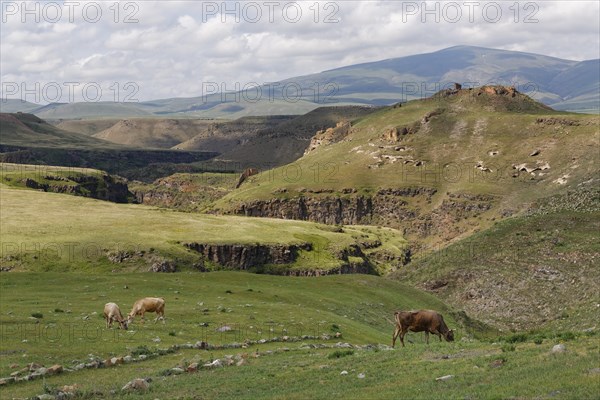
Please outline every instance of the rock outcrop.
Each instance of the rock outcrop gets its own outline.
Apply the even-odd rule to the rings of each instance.
[[[185,243],[184,246],[201,254],[204,259],[218,265],[228,268],[244,270],[254,267],[270,264],[291,264],[296,260],[299,250],[305,250],[310,251],[313,246],[309,243],[286,245],[240,244],[213,244],[191,243]]]

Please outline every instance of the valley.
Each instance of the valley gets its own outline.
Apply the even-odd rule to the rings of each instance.
[[[296,398],[430,398],[432,391],[447,398],[595,398],[598,388],[600,296],[600,203],[598,153],[600,138],[592,60],[578,62],[522,53],[462,46],[427,54],[345,67],[299,78],[302,85],[330,79],[340,82],[337,101],[328,105],[310,101],[238,104],[183,98],[136,104],[50,104],[38,109],[35,104],[6,102],[0,115],[0,397],[5,398]],[[431,309],[441,313],[456,340],[424,342],[422,333],[408,333],[406,347],[391,347],[395,310]],[[428,74],[428,81],[461,80],[458,70],[485,81],[519,70],[521,80],[543,76],[535,94],[520,91],[518,85],[445,85],[426,95],[398,87],[399,72]],[[166,301],[165,323],[135,320],[127,330],[106,327],[101,310],[106,302],[117,302],[125,315],[135,300],[147,296],[161,297]]]

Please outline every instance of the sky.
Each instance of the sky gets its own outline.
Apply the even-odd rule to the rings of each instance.
[[[144,101],[154,99],[201,96],[205,88],[215,83],[227,90],[253,83],[263,84],[353,64],[430,52],[457,45],[470,45],[528,52],[575,60],[600,59],[600,1],[590,1],[358,1],[140,1],[7,1],[1,0],[0,59],[1,97],[21,99],[42,104],[57,101]]]

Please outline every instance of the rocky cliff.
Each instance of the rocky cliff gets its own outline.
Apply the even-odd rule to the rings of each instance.
[[[58,175],[46,174],[48,175],[36,175],[12,181],[11,177],[3,177],[4,182],[16,186],[24,186],[28,188],[40,190],[47,192],[62,193],[94,198],[96,199],[120,203],[134,202],[133,194],[129,192],[128,186],[126,182],[110,175],[102,174],[81,175],[83,174],[66,175],[62,176]]]

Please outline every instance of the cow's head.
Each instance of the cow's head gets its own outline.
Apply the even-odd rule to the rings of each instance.
[[[453,330],[447,330],[449,331],[445,333],[447,334],[444,334],[445,339],[449,342],[454,341],[454,335]]]

